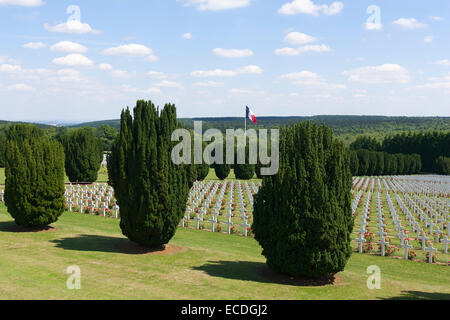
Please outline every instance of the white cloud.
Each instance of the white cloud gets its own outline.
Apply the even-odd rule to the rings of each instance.
[[[414,18],[401,18],[393,22],[394,25],[397,25],[404,29],[423,29],[428,27],[429,26],[425,24],[418,21]]]
[[[445,66],[450,66],[450,60],[446,59],[442,60],[435,62],[435,64]]]
[[[131,57],[141,57],[141,58],[145,57],[145,60],[153,62],[158,60],[158,57],[155,56],[152,49],[144,45],[138,44],[129,44],[125,45],[122,45],[104,50],[102,53],[108,55],[118,56]]]
[[[109,64],[102,63],[104,64],[100,64],[99,67],[102,70],[108,71],[112,71],[114,68]]]
[[[250,5],[251,0],[177,0],[183,2],[184,2],[184,6],[196,6],[198,10],[203,11],[215,11],[226,10],[244,7]]]
[[[430,20],[431,19],[435,21],[444,21],[444,18],[443,18],[439,16],[430,16]]]
[[[261,74],[263,73],[263,69],[258,66],[252,65],[237,69],[236,72],[239,74]]]
[[[193,86],[198,87],[211,87],[213,88],[225,86],[223,82],[207,81],[205,82],[197,82],[192,84]]]
[[[346,86],[341,84],[333,84],[329,83],[323,79],[323,77],[316,73],[310,71],[304,70],[304,71],[285,74],[282,75],[278,78],[291,81],[295,85],[307,87],[317,87],[321,89],[327,89],[331,90],[336,89],[346,89]]]
[[[154,86],[159,87],[173,88],[184,89],[184,88],[180,83],[166,80],[162,80],[161,82],[154,84]]]
[[[189,32],[182,35],[183,40],[184,39],[187,39],[188,40],[192,39],[192,34]]]
[[[86,23],[83,23],[77,20],[71,20],[64,23],[59,24],[54,26],[50,26],[48,23],[44,24],[44,27],[47,31],[59,33],[85,34],[90,33],[97,34],[101,33],[100,31],[92,29],[90,25]]]
[[[112,70],[111,71],[111,75],[115,76],[116,77],[126,79],[134,77],[136,74],[136,72],[132,71],[132,72],[124,70],[114,69]]]
[[[434,37],[432,36],[428,36],[424,38],[424,42],[427,43],[432,43],[434,41]]]
[[[107,71],[112,75],[119,78],[125,78],[123,79],[134,77],[136,74],[136,72],[132,72],[124,70],[115,69],[112,65],[104,63],[100,64],[99,63],[98,67],[100,70]]]
[[[80,44],[69,41],[62,41],[57,43],[50,48],[51,51],[54,51],[68,53],[84,53],[89,50],[88,49],[88,48]]]
[[[37,90],[33,87],[25,84],[20,83],[20,84],[11,85],[6,87],[7,90],[12,91],[29,92],[33,92]]]
[[[40,6],[44,4],[45,3],[41,0],[0,0],[0,6],[3,5],[13,5],[31,7]]]
[[[140,89],[133,87],[129,85],[122,85],[120,88],[121,91],[128,93],[150,94],[161,94],[161,90],[162,89],[153,87],[146,89]]]
[[[246,95],[253,94],[257,94],[261,95],[266,93],[263,91],[256,91],[247,89],[243,89],[235,88],[228,91],[232,94],[248,94]]]
[[[59,80],[66,82],[82,82],[86,81],[86,79],[82,77],[81,73],[79,71],[72,69],[60,69],[62,70],[58,70],[57,75],[59,76]]]
[[[92,66],[93,62],[85,56],[81,54],[70,54],[66,56],[54,59],[52,63],[57,65],[74,67],[79,66],[85,67],[88,66]]]
[[[317,5],[311,0],[295,0],[291,2],[284,4],[278,11],[278,13],[286,15],[304,14],[308,14],[312,15],[317,16],[322,12],[326,15],[334,15],[338,14],[342,11],[344,7],[343,3],[338,1],[334,2],[330,5],[323,4],[321,5]]]
[[[301,45],[310,43],[318,41],[317,40],[317,38],[311,36],[303,33],[297,32],[289,32],[284,39],[285,42],[290,44],[293,45]]]
[[[408,70],[401,66],[396,64],[386,64],[378,66],[368,66],[342,72],[344,76],[346,76],[349,82],[372,84],[401,83],[406,83],[410,82],[410,75]]]
[[[427,79],[429,80],[429,82],[419,86],[416,86],[415,89],[419,89],[424,90],[422,89],[436,90],[440,90],[444,89],[446,93],[447,92],[450,92],[450,73],[448,73],[440,77]]]
[[[47,45],[45,43],[41,42],[29,42],[21,46],[27,49],[39,49],[47,47]]]
[[[11,73],[15,73],[20,72],[22,71],[22,67],[18,65],[5,64],[1,64],[3,65],[0,65],[0,72]]]
[[[248,57],[253,55],[253,52],[249,49],[231,49],[215,48],[213,51],[214,54],[221,57],[228,58],[239,58]]]
[[[191,74],[190,75],[194,77],[233,77],[237,75],[238,74],[234,71],[230,70],[214,69],[216,70],[212,70],[202,71],[200,70],[191,72]]]
[[[294,48],[283,48],[275,50],[275,54],[277,55],[288,56],[297,56],[304,53],[309,52],[328,52],[332,50],[329,46],[325,45],[321,44],[323,45],[309,45],[300,47],[296,49]]]
[[[0,63],[6,63],[15,64],[19,64],[21,63],[17,60],[12,58],[10,58],[7,56],[0,56]]]
[[[0,73],[4,73],[8,74],[11,79],[23,81],[26,80],[34,80],[38,81],[42,80],[42,77],[50,75],[54,72],[50,70],[42,68],[36,69],[24,69],[19,65],[6,64],[2,64],[0,67]]]
[[[172,78],[176,78],[177,76],[178,75],[168,74],[167,74],[163,72],[154,71],[150,71],[145,75],[148,77],[159,80],[167,79]]]
[[[380,23],[366,22],[365,27],[366,29],[370,31],[374,31],[381,30],[383,27],[384,26]]]
[[[259,74],[263,73],[263,69],[258,66],[252,65],[241,68],[240,68],[233,70],[225,70],[219,69],[203,71],[194,71],[190,73],[191,76],[196,77],[232,77],[236,76],[240,74]]]

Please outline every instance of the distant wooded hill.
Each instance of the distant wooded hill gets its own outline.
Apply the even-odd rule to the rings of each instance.
[[[347,143],[354,141],[358,135],[366,134],[381,139],[389,135],[405,132],[430,131],[450,131],[450,117],[398,117],[376,116],[347,116],[329,115],[327,116],[297,117],[258,117],[258,123],[256,126],[252,124],[248,124],[248,128],[263,129],[269,129],[282,127],[294,123],[305,121],[311,121],[326,125],[333,129],[334,133]],[[206,129],[215,128],[225,132],[226,129],[236,129],[244,127],[244,118],[180,118],[179,120],[183,125],[192,129],[195,121],[202,121],[204,130]],[[120,120],[106,120],[79,124],[71,128],[77,128],[87,126],[96,128],[102,125],[108,125],[118,129],[120,126]]]
[[[258,124],[248,123],[248,128],[261,129],[269,129],[283,127],[290,124],[309,120],[315,122],[329,126],[339,138],[343,140],[347,145],[354,141],[360,135],[369,135],[381,141],[387,136],[405,132],[450,131],[450,117],[398,117],[376,116],[352,116],[330,115],[321,115],[323,116],[301,117],[258,117]],[[244,118],[221,117],[223,118],[180,118],[179,120],[184,126],[192,129],[195,121],[202,121],[204,130],[215,128],[225,132],[226,129],[233,129],[244,128]],[[63,127],[69,130],[74,128],[89,127],[104,131],[106,126],[112,127],[116,129],[120,129],[120,120],[112,120],[96,121]],[[40,128],[47,129],[49,135],[51,136],[56,134],[63,129],[41,124],[37,124]],[[10,122],[4,121],[0,121],[0,130],[6,126]]]

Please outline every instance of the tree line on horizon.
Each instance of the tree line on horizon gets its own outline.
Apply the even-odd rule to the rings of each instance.
[[[415,133],[411,132],[388,136],[380,142],[376,138],[365,135],[359,137],[349,146],[352,151],[353,166],[352,172],[358,172],[358,175],[379,175],[380,171],[384,175],[400,174],[433,173],[448,175],[450,172],[446,169],[447,164],[450,160],[450,132],[425,132]],[[355,151],[359,162],[359,168],[356,168]],[[393,158],[396,157],[397,161]]]

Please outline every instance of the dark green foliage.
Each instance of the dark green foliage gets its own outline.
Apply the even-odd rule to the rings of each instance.
[[[255,175],[255,165],[250,164],[250,147],[249,149],[250,141],[248,137],[247,139],[245,151],[245,163],[243,164],[239,164],[238,157],[238,146],[236,143],[235,148],[235,163],[233,166],[235,177],[236,179],[241,180],[248,180],[252,179]]]
[[[157,247],[169,242],[174,235],[179,224],[184,214],[189,191],[189,171],[192,166],[182,165],[176,166],[171,160],[171,151],[175,144],[171,139],[172,132],[178,127],[176,116],[176,109],[174,105],[168,103],[160,113],[151,101],[138,101],[132,118],[129,109],[122,111],[120,133],[113,147],[108,163],[109,180],[114,188],[120,210],[121,217],[120,226],[124,235],[133,241],[148,247]]]
[[[379,152],[362,149],[356,152],[359,164],[358,171],[358,176],[368,176],[397,175],[416,174],[420,173],[421,167],[421,157],[417,154],[410,155],[398,154],[391,154],[384,152]],[[350,151],[350,158],[351,168],[355,169],[352,163],[352,151]]]
[[[102,144],[102,147],[104,151],[110,151],[112,150],[112,146],[114,142],[118,135],[118,130],[113,127],[106,124],[102,124],[97,128],[95,130],[95,134],[100,140]]]
[[[350,164],[350,169],[353,176],[357,176],[359,172],[359,161],[357,152],[352,150],[349,150]]]
[[[0,133],[0,167],[5,167],[6,161],[6,145],[7,141],[5,133],[4,134],[1,130]]]
[[[47,138],[40,129],[30,125],[13,125],[9,129],[7,147],[5,202],[9,212],[17,224],[23,226],[41,227],[54,223],[63,212],[65,207],[64,194],[64,155],[63,148],[59,142]]]
[[[209,173],[210,167],[208,164],[204,163],[200,165],[197,165],[197,179],[198,181],[202,181],[207,177]]]
[[[217,177],[219,180],[223,180],[227,179],[231,171],[231,166],[227,164],[215,164],[214,167],[215,173]]]
[[[450,175],[450,158],[440,156],[436,161],[436,165],[437,173],[443,175]]]
[[[422,170],[429,173],[436,172],[436,160],[439,156],[450,157],[450,132],[426,132],[424,133],[406,133],[388,137],[384,139],[382,147],[385,152],[396,154],[400,153],[409,155],[416,154],[420,155],[422,162]]]
[[[65,164],[67,176],[71,182],[78,182],[91,183],[96,181],[103,157],[103,147],[101,141],[95,135],[93,129],[89,128],[84,128],[71,131],[60,138],[62,142],[66,156]]]
[[[359,163],[359,171],[358,175],[361,176],[365,176],[369,174],[370,158],[370,152],[367,150],[361,149],[363,150],[358,150],[357,152]]]
[[[376,155],[376,163],[375,165],[376,167],[374,175],[380,176],[384,174],[384,162],[385,164],[384,153],[382,152],[377,152]]]
[[[320,277],[332,275],[343,270],[351,254],[351,234],[354,223],[351,208],[351,194],[352,176],[350,170],[350,163],[347,150],[342,143],[334,139],[332,131],[328,128],[307,122],[283,129],[280,133],[280,168],[277,175],[264,177],[262,187],[255,199],[253,231],[256,239],[262,247],[269,266],[281,273],[293,276]]]
[[[371,151],[379,151],[381,148],[381,144],[375,138],[368,136],[360,136],[350,145],[350,149],[354,150],[358,150],[363,149]]]
[[[206,163],[203,160],[203,163],[198,165],[195,165],[197,174],[197,181],[203,181],[208,175],[210,170],[210,166]],[[202,148],[202,155],[207,145],[208,144],[204,142]]]

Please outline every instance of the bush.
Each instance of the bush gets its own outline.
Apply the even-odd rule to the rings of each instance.
[[[245,164],[238,164],[237,151],[235,153],[235,158],[236,158],[234,166],[233,165],[234,170],[235,178],[239,180],[248,180],[252,179],[255,175],[255,165],[249,164],[249,140],[247,140],[247,142],[245,150]]]
[[[109,180],[113,187],[120,207],[120,226],[124,235],[133,241],[148,247],[158,247],[169,242],[174,235],[179,224],[184,215],[190,186],[188,174],[190,166],[184,165],[175,165],[171,160],[171,151],[174,144],[171,140],[172,133],[177,127],[176,109],[174,105],[168,103],[160,113],[151,101],[138,101],[132,118],[129,109],[122,111],[120,134],[113,146],[108,163]]]
[[[200,165],[196,165],[197,171],[197,180],[199,181],[203,181],[208,175],[210,170],[210,166],[208,164],[204,163]]]
[[[8,211],[15,220],[16,224],[23,226],[40,227],[54,223],[63,212],[65,208],[64,191],[64,153],[61,144],[56,141],[50,141],[38,128],[28,125],[14,125],[9,129],[6,156],[6,177],[5,200]]]
[[[219,180],[223,180],[227,179],[231,171],[231,166],[226,164],[215,164],[214,167],[215,173],[217,177]]]
[[[81,128],[73,131],[61,137],[61,141],[64,147],[66,157],[65,161],[66,173],[71,182],[82,182],[91,183],[96,181],[98,177],[98,173],[103,159],[103,148],[100,139],[95,136],[94,131],[90,128]]]
[[[343,270],[351,254],[351,234],[354,223],[351,207],[351,196],[352,176],[350,172],[348,154],[343,144],[334,138],[331,129],[307,122],[282,129],[280,133],[280,168],[277,175],[264,177],[259,194],[255,196],[253,231],[256,239],[262,247],[269,266],[281,273],[293,276],[320,277],[332,275]]]
[[[436,165],[437,173],[441,175],[450,175],[450,158],[441,156],[442,157],[438,157],[436,161]]]

